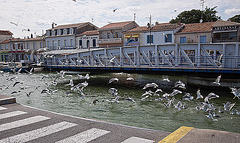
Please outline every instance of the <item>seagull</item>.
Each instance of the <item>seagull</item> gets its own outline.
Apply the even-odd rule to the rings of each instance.
[[[174,89],[172,93],[171,92],[170,96],[174,96],[178,94],[182,94],[182,91],[175,89]]]
[[[208,104],[210,103],[209,100],[210,99],[215,98],[219,98],[219,96],[214,93],[210,92],[212,93],[207,94],[209,95],[204,98],[204,102]]]
[[[133,81],[135,79],[131,77],[129,77],[125,80],[129,81]]]
[[[32,92],[33,94],[33,91],[31,91],[27,93],[25,92],[28,97],[29,97]]]
[[[16,26],[18,26],[18,23],[10,22],[12,24]]]
[[[177,111],[180,111],[182,107],[183,106],[181,101],[180,101],[175,105],[173,106],[179,110]]]
[[[163,81],[170,82],[170,80],[168,78],[164,78]]]
[[[236,103],[232,103],[231,105],[231,102],[226,102],[228,103],[224,104],[224,110],[226,111],[230,111]]]
[[[136,103],[134,99],[130,97],[129,97],[124,100],[130,101]]]
[[[190,93],[186,93],[182,98],[184,100],[185,100],[189,101],[194,99],[193,95],[192,97]]]
[[[30,31],[29,27],[28,29],[23,29],[22,32],[25,31]]]
[[[234,87],[231,87],[233,88],[229,88],[231,89],[231,93],[236,97],[232,98],[235,99],[237,97],[239,100],[240,98],[240,88],[238,89]]]
[[[24,84],[22,82],[18,82],[18,81],[14,83],[13,86],[13,87],[17,85],[18,84]]]
[[[112,96],[116,96],[118,94],[117,91],[119,91],[115,88],[111,88],[108,90],[108,94],[109,92]]]
[[[180,80],[176,82],[174,86],[176,88],[186,89],[186,85],[181,81]]]
[[[114,11],[112,12],[116,12],[116,10],[119,10],[117,8],[112,10]]]
[[[220,83],[221,75],[219,75],[213,83],[214,84],[218,86],[220,85]]]
[[[200,89],[198,89],[197,92],[197,96],[196,100],[204,97],[202,95],[200,92]]]
[[[32,72],[34,68],[31,68],[30,71],[26,70],[24,71],[30,74],[32,74]]]
[[[111,78],[108,83],[109,84],[115,81],[118,81],[120,79],[116,78]]]
[[[155,83],[148,83],[142,88],[144,89],[151,88],[149,87],[156,88],[159,86]]]
[[[73,88],[74,84],[72,79],[70,79],[70,83],[64,85],[67,86],[72,86]]]
[[[208,115],[206,115],[208,118],[213,120],[214,121],[218,121],[218,120],[213,118],[213,114],[210,110]]]

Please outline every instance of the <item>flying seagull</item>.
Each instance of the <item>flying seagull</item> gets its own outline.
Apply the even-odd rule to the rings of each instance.
[[[221,75],[219,75],[213,83],[214,84],[219,86],[220,84]]]
[[[117,12],[115,11],[118,10],[117,8],[113,10],[113,12]]]

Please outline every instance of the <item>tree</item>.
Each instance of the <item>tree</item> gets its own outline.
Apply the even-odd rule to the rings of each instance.
[[[230,20],[232,22],[236,22],[240,23],[240,15],[236,15],[228,19],[228,22]]]
[[[194,23],[199,23],[202,18],[203,22],[212,22],[216,21],[221,18],[215,14],[217,14],[217,11],[214,9],[217,7],[209,8],[206,7],[204,11],[192,9],[191,11],[184,11],[179,14],[176,18],[171,20],[170,23],[187,23],[185,24]]]

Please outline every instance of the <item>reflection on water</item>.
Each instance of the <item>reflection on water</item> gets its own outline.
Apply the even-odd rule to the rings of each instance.
[[[2,77],[0,74],[1,83],[0,87],[2,88],[1,94],[14,96],[17,98],[17,102],[22,104],[65,114],[101,120],[133,126],[164,131],[173,131],[182,126],[187,126],[199,128],[203,128],[220,130],[240,133],[239,115],[233,115],[229,112],[219,113],[216,109],[216,113],[221,114],[220,118],[215,117],[219,121],[214,121],[206,117],[207,113],[203,111],[197,111],[195,107],[203,101],[203,100],[182,101],[181,99],[185,93],[189,93],[196,98],[196,94],[197,88],[187,86],[187,89],[181,94],[176,95],[174,103],[175,104],[180,101],[189,108],[178,111],[175,107],[166,108],[165,104],[169,101],[165,100],[160,101],[154,100],[160,97],[165,93],[170,93],[173,91],[173,87],[176,81],[180,80],[186,83],[188,78],[181,76],[154,75],[136,74],[117,73],[107,74],[100,74],[90,75],[90,79],[86,81],[90,84],[82,91],[87,95],[84,98],[77,93],[70,90],[71,87],[65,86],[72,78],[75,85],[86,80],[80,79],[79,80],[76,74],[57,79],[57,85],[48,85],[58,76],[55,71],[51,73],[45,72],[31,74],[30,75],[25,73],[19,74],[12,74],[4,73]],[[240,110],[240,100],[236,98],[233,99],[234,95],[227,89],[219,89],[221,88],[215,90],[201,89],[201,93],[205,98],[211,91],[217,94],[221,97],[219,98],[209,100],[217,110],[220,106],[223,110],[223,104],[229,101],[232,103],[236,102],[234,109]],[[141,100],[142,95],[145,91],[142,89],[146,83],[151,83],[153,82],[158,84],[158,86],[164,91],[158,96],[150,97],[143,101]],[[105,101],[114,98],[108,93],[108,89],[112,87],[118,89],[118,95],[120,96],[119,103],[111,103]],[[50,94],[41,93],[43,89],[48,88],[56,93]],[[117,77],[120,81],[108,84],[108,80],[113,77]],[[136,102],[131,102],[124,99],[129,97],[133,98]],[[126,77],[132,77],[135,81],[127,81]],[[17,81],[22,82],[22,84],[20,83],[13,87],[13,84]],[[163,81],[164,78],[169,78],[170,82]],[[29,97],[25,94],[31,92],[32,92]],[[97,99],[96,105],[92,102]],[[15,79],[9,80],[13,77],[18,77]],[[14,91],[18,92],[12,94],[10,94]]]

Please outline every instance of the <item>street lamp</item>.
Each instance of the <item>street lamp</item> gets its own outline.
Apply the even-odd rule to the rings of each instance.
[[[151,24],[151,14],[150,17],[150,21],[147,25],[147,30],[148,28],[150,33],[149,40],[150,46],[152,41],[151,34],[151,30],[152,30],[154,26],[155,25]]]

